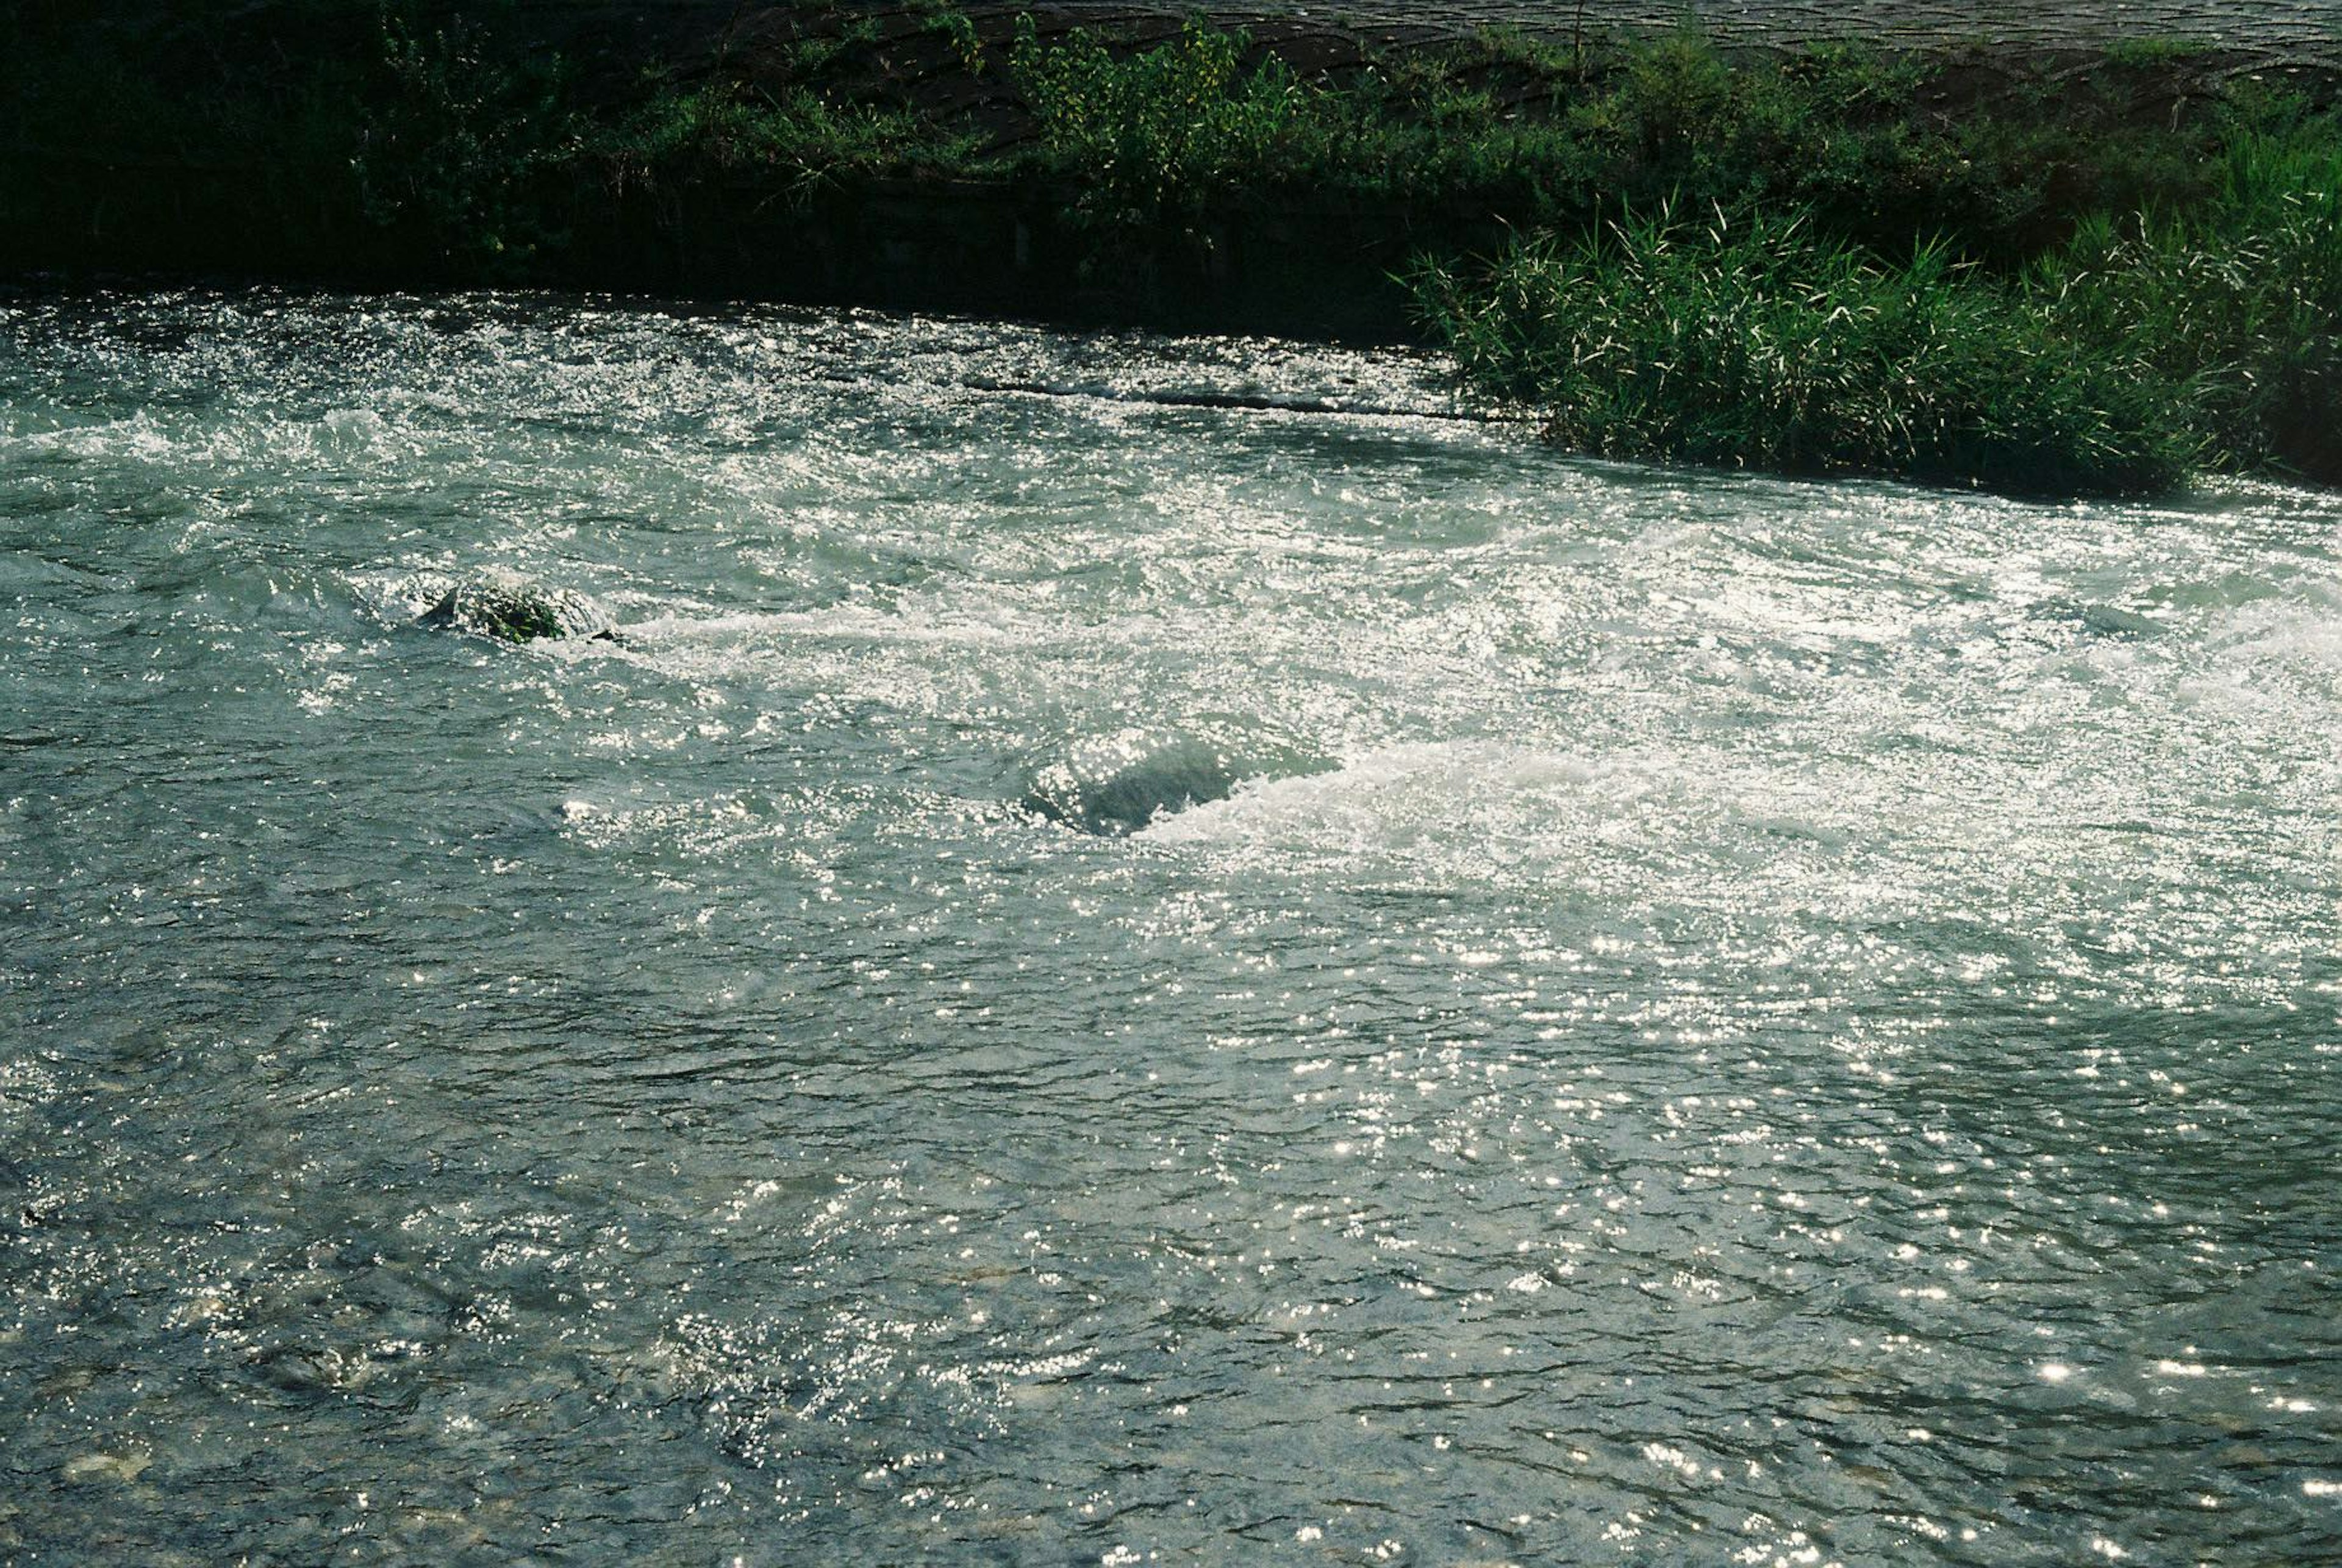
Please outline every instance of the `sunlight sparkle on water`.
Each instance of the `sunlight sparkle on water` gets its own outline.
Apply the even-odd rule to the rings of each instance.
[[[1448,410],[1426,361],[1276,344],[1071,337],[972,323],[484,295],[404,301],[198,295],[0,299],[0,1210],[14,1285],[0,1321],[0,1406],[19,1483],[0,1504],[0,1557],[106,1540],[156,1562],[565,1552],[601,1561],[875,1561],[2013,1563],[2342,1558],[2335,1146],[2342,504],[2321,494],[2243,487],[2153,508],[2084,507],[1568,462],[1515,425],[1204,407],[1190,394],[1339,386],[1382,407]],[[476,572],[586,594],[622,635],[519,646],[415,624],[445,585]]]

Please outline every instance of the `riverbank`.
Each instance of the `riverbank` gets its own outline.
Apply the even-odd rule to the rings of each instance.
[[[1893,47],[1793,41],[1794,7],[1736,7],[1713,35],[1652,32],[1624,5],[1593,5],[1541,33],[1462,10],[1444,26],[1350,5],[1331,19],[1260,9],[1241,31],[1131,6],[545,6],[218,5],[117,9],[101,25],[20,13],[2,27],[0,268],[214,273],[385,287],[541,285],[1381,340],[1436,334],[1511,356],[1468,355],[1488,392],[1549,403],[1543,347],[1516,334],[1470,335],[1516,235],[1563,247],[1601,245],[1625,214],[1794,213],[1817,242],[1888,269],[1931,245],[1969,282],[2005,289],[2045,266],[2100,277],[2071,259],[2075,239],[2146,211],[2187,215],[2224,199],[2241,133],[2327,125],[2337,63],[2307,35],[2283,57],[2220,39],[2063,32],[1954,39],[1957,5],[1884,9],[1934,16],[1937,34],[1882,34]],[[2180,427],[2154,434],[2149,461],[2041,470],[2042,484],[2159,488],[2197,461],[2321,474],[2330,456],[2257,437],[2213,445]],[[1732,450],[1626,437],[1598,449],[1732,461]],[[1822,471],[1936,471],[1887,453]],[[1956,462],[1937,477],[2007,484],[2025,476]],[[2307,318],[2331,338],[2330,301],[2313,279]],[[2090,424],[2083,444],[2142,435]],[[1783,466],[1778,443],[1743,459]]]

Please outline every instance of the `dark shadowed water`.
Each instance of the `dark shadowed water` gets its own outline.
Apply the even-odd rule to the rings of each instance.
[[[2169,507],[2075,506],[1589,465],[1540,451],[1521,428],[1351,410],[1444,409],[1424,364],[1251,342],[1068,338],[1019,328],[775,311],[688,316],[563,299],[0,297],[0,1560],[31,1563],[2305,1563],[2342,1560],[2342,500],[2277,488],[2227,489]],[[485,576],[593,596],[622,635],[520,646],[412,623],[453,586]]]

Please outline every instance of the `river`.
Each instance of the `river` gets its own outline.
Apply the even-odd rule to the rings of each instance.
[[[28,1563],[2301,1563],[2342,1559],[2342,497],[2233,484],[2161,506],[2065,504],[1588,464],[1542,448],[1526,425],[1456,419],[1426,357],[777,309],[694,312],[586,298],[0,294],[0,1558]],[[592,595],[619,634],[513,644],[415,623],[451,585],[486,576]]]

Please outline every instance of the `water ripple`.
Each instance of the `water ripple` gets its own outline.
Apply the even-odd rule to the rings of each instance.
[[[1516,428],[1457,421],[1432,362],[1258,341],[1083,338],[975,323],[525,296],[374,299],[199,293],[0,300],[0,1413],[9,1424],[0,1555],[222,1559],[1951,1563],[2326,1559],[2342,1552],[2336,1213],[2342,511],[2329,495],[2237,485],[2155,507],[2047,507],[1876,484],[1814,485],[1564,461]],[[593,595],[622,640],[509,646],[415,624],[445,584],[479,573]]]

